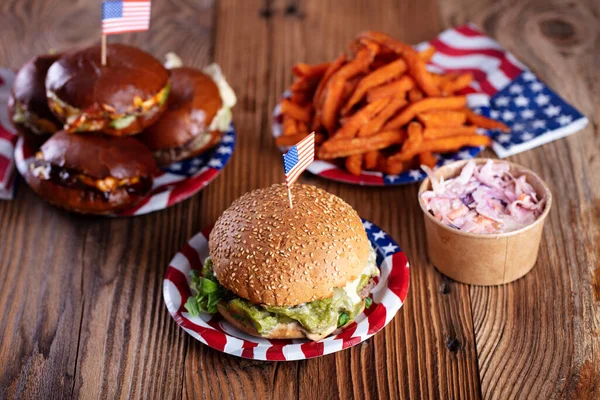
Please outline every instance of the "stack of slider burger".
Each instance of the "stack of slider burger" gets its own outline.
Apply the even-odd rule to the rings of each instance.
[[[137,48],[120,44],[112,44],[107,46],[107,63],[102,66],[100,46],[95,46],[62,54],[38,56],[24,65],[16,76],[9,101],[9,116],[18,132],[36,153],[29,163],[26,181],[39,196],[54,205],[76,212],[90,214],[111,214],[138,203],[151,191],[154,177],[159,170],[174,162],[199,155],[215,146],[231,122],[231,109],[236,101],[235,95],[225,80],[218,66],[213,64],[202,70],[186,67],[167,69],[151,55]]]

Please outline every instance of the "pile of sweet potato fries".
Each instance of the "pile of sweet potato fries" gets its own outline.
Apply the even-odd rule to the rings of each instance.
[[[354,175],[360,175],[362,170],[380,171],[389,174],[397,174],[423,164],[432,167],[437,163],[433,153],[453,152],[464,146],[488,146],[491,142],[490,137],[476,133],[478,128],[510,130],[502,123],[479,115],[468,109],[465,96],[455,94],[469,85],[474,77],[469,73],[436,74],[427,71],[426,64],[436,52],[432,46],[419,53],[411,46],[378,32],[364,32],[350,46],[350,58],[344,53],[332,62],[317,65],[297,64],[292,69],[296,78],[291,87],[291,97],[282,100],[283,135],[276,139],[278,147],[294,145],[312,131],[316,133],[317,158],[324,160],[337,160],[344,163],[347,170]]]

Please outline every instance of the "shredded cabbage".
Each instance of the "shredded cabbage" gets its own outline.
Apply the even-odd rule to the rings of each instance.
[[[438,180],[430,168],[422,166],[432,182],[432,190],[423,192],[421,198],[427,210],[431,212],[434,217],[443,223],[454,228],[471,233],[498,233],[507,232],[519,229],[532,223],[540,216],[545,206],[545,201],[537,199],[537,194],[524,175],[516,178],[510,172],[510,167],[508,163],[489,160],[482,166],[477,166],[472,159],[463,168],[457,177],[446,180],[442,178]]]

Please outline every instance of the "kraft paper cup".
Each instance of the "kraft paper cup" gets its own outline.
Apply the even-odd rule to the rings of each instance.
[[[523,167],[507,161],[500,161],[509,163],[511,173],[517,177],[525,175],[528,183],[535,189],[539,200],[545,200],[545,207],[541,215],[532,224],[515,231],[498,234],[479,234],[467,233],[443,224],[432,216],[421,200],[421,193],[432,188],[429,177],[424,180],[419,189],[419,203],[424,214],[429,259],[441,273],[459,282],[476,285],[497,285],[511,282],[527,274],[533,267],[536,261],[544,223],[552,204],[552,195],[547,185],[538,175]],[[434,172],[436,177],[452,178],[458,175],[467,161],[463,160],[441,167]],[[485,164],[489,159],[474,159],[477,165]]]

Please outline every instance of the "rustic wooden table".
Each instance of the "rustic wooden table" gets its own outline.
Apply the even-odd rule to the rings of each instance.
[[[214,60],[222,66],[240,99],[234,113],[240,140],[232,161],[221,176],[201,193],[169,209],[137,218],[112,219],[76,216],[48,206],[20,182],[15,201],[0,201],[0,398],[138,398],[379,398],[598,398],[600,390],[600,170],[598,118],[600,114],[600,6],[596,0],[575,1],[552,5],[544,0],[513,2],[455,0],[443,1],[224,0],[220,1],[154,0],[151,31],[110,38],[143,47],[161,59],[167,51],[176,51],[188,65],[202,66]],[[474,21],[592,120],[589,126],[578,134],[510,158],[544,176],[555,195],[555,204],[546,223],[538,263],[528,276],[504,287],[468,287],[445,278],[427,261],[423,221],[416,199],[417,185],[372,189],[334,183],[306,175],[301,179],[339,195],[394,236],[410,257],[412,274],[408,300],[394,320],[375,337],[352,349],[309,361],[276,363],[245,360],[215,352],[186,335],[171,319],[162,300],[162,278],[170,258],[190,236],[216,219],[232,200],[249,190],[282,181],[282,162],[269,133],[272,108],[291,80],[290,68],[296,61],[321,62],[335,57],[358,32],[368,29],[382,30],[413,44],[431,38],[446,27]],[[99,40],[99,1],[1,0],[0,5],[0,65],[15,68],[34,55],[52,48],[62,50],[93,44]]]

